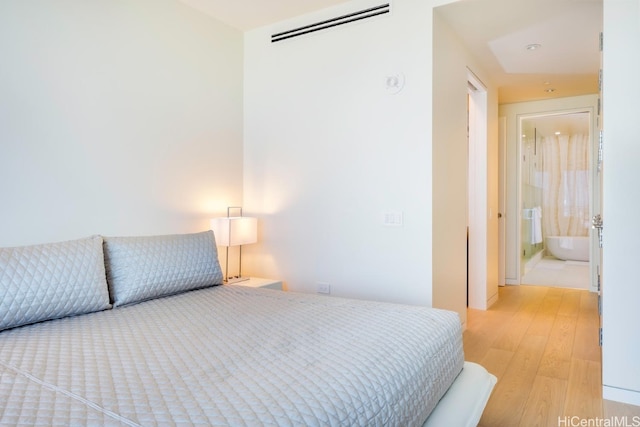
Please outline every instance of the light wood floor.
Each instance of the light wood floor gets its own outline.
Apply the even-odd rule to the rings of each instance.
[[[465,359],[482,365],[499,379],[479,424],[484,427],[545,426],[570,425],[559,423],[559,417],[594,419],[628,414],[632,416],[640,414],[640,407],[612,404],[603,406],[601,374],[601,354],[598,341],[599,321],[596,294],[587,291],[552,287],[522,286],[500,287],[499,302],[486,311],[468,309],[467,329],[464,334]]]

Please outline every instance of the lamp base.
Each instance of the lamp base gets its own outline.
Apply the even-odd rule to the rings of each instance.
[[[225,282],[225,284],[231,284],[250,280],[250,277],[236,276],[228,278]]]

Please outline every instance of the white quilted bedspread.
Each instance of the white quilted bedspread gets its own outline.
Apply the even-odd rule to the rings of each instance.
[[[219,286],[111,310],[12,329],[0,333],[0,425],[125,425],[334,426],[420,426],[463,366],[462,339],[458,315],[447,311],[232,286]]]

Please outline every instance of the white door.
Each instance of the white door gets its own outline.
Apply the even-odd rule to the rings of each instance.
[[[499,250],[498,257],[498,286],[504,286],[506,282],[506,222],[505,218],[506,206],[506,149],[507,117],[499,117],[499,183],[498,227],[499,238],[498,245]]]

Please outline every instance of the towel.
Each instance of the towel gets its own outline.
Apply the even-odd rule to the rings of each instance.
[[[532,214],[531,217],[531,244],[535,244],[542,243],[543,240],[542,235],[542,208],[538,206],[531,209]]]

